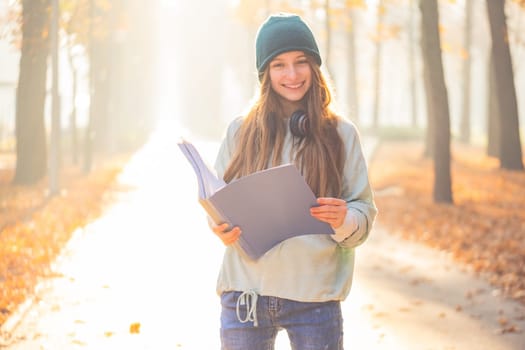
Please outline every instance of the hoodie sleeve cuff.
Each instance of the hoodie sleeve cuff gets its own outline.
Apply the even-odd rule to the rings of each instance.
[[[342,242],[359,230],[359,226],[357,217],[354,212],[349,211],[346,216],[345,221],[338,229],[334,229],[335,233],[331,235],[331,238],[338,243]]]

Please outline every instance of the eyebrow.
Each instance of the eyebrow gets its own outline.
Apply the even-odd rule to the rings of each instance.
[[[308,57],[304,54],[300,54],[302,55],[299,55],[293,58],[294,60],[306,58]],[[273,60],[272,58],[272,62],[277,61],[281,61],[285,60],[283,58],[275,57]]]

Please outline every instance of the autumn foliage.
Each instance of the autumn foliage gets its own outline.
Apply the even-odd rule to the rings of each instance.
[[[391,142],[380,145],[370,166],[371,181],[376,193],[376,200],[379,211],[378,222],[384,225],[391,232],[402,236],[407,239],[418,241],[448,252],[458,261],[473,271],[482,275],[504,294],[525,303],[525,172],[500,170],[497,159],[487,157],[483,149],[458,145],[452,145],[452,161],[451,165],[454,200],[454,205],[437,204],[432,202],[433,166],[431,159],[423,158],[423,145],[415,142]]]
[[[28,293],[32,293],[39,279],[51,273],[49,267],[76,229],[85,225],[99,214],[103,205],[106,191],[114,181],[122,166],[124,160],[120,159],[98,168],[88,175],[84,175],[76,167],[63,172],[62,181],[63,189],[60,195],[51,197],[47,195],[47,184],[46,179],[32,187],[13,186],[11,182],[13,170],[0,170],[0,324],[4,323],[9,315],[26,299]]]

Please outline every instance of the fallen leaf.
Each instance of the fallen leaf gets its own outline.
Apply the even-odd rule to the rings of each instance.
[[[374,309],[374,305],[372,304],[367,304],[363,306],[363,308],[370,311]]]
[[[521,331],[518,327],[514,325],[512,325],[499,329],[499,333],[501,334],[514,333],[521,333]]]
[[[132,334],[136,334],[140,333],[140,323],[132,323],[129,328],[129,332]]]

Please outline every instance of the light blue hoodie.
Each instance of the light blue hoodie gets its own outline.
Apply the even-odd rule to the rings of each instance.
[[[226,248],[217,283],[217,291],[219,295],[226,291],[238,291],[255,293],[259,295],[271,296],[306,302],[320,302],[334,300],[344,300],[350,291],[354,266],[354,248],[365,241],[372,227],[377,211],[373,199],[373,194],[369,183],[367,165],[363,154],[357,129],[351,122],[340,118],[338,125],[338,131],[345,145],[346,157],[345,161],[342,198],[347,202],[348,211],[345,223],[337,229],[334,237],[324,234],[314,234],[295,237],[284,241],[273,248],[256,261],[249,258],[236,243]],[[222,178],[233,154],[236,144],[235,134],[242,123],[242,118],[238,118],[229,125],[226,136],[221,145],[215,164],[217,175]],[[292,136],[288,130],[283,150],[282,164],[291,163]]]

